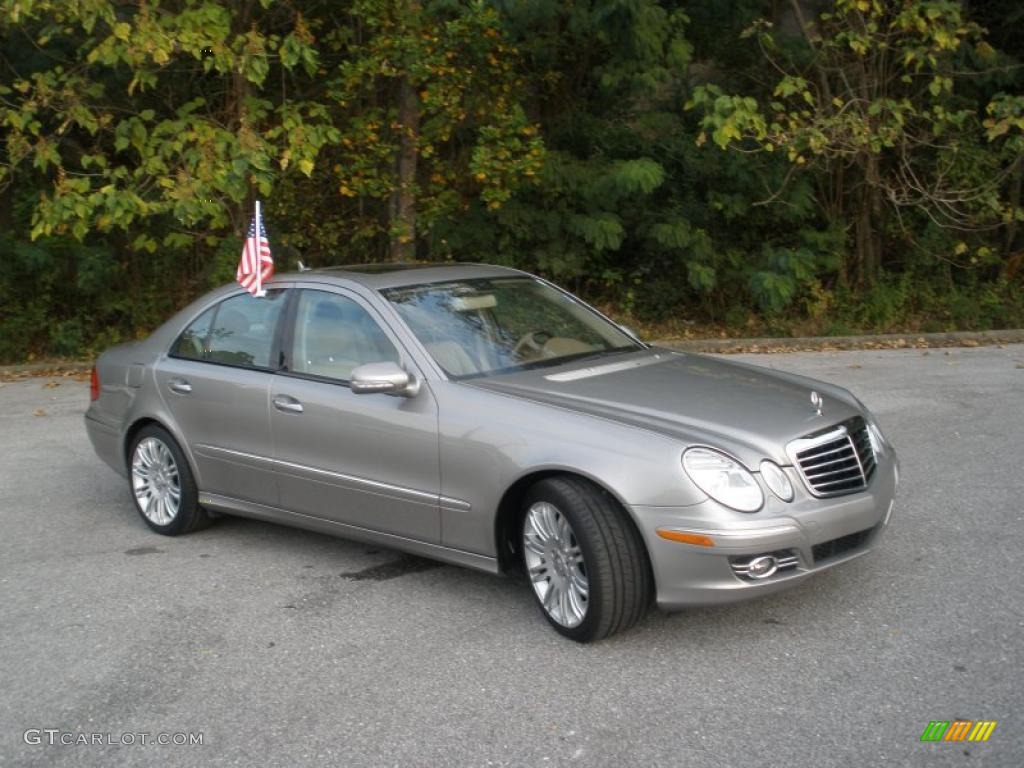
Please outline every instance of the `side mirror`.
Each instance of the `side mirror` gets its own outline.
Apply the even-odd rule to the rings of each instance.
[[[420,385],[418,379],[395,362],[388,361],[362,364],[352,370],[349,384],[351,391],[355,394],[370,394],[379,393],[411,397],[418,393]]]

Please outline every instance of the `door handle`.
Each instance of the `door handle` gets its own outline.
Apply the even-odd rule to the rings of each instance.
[[[180,394],[189,394],[192,390],[191,384],[186,380],[178,378],[173,378],[168,383],[169,388],[174,392]]]
[[[301,403],[293,397],[285,395],[280,395],[273,398],[273,403],[274,407],[281,411],[295,413],[303,413],[303,407]]]

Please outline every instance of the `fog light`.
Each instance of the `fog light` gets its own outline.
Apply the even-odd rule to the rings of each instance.
[[[766,556],[760,556],[749,562],[747,574],[750,578],[757,579],[767,578],[775,573],[777,569],[777,563],[775,557],[770,555]]]

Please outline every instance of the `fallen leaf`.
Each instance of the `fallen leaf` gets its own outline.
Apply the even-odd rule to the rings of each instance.
[[[40,408],[35,410],[33,415],[37,417],[48,416],[47,412],[44,409]]]
[[[42,388],[47,389],[52,389],[56,388],[60,386],[60,382],[55,380],[51,380],[42,385]]]
[[[851,364],[847,366],[849,367],[847,368],[855,369],[859,369],[863,367],[861,364]]]

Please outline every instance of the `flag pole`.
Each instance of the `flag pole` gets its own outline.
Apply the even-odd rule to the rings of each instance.
[[[262,289],[262,233],[261,210],[261,204],[259,200],[255,200],[255,235],[257,246],[255,250],[256,270],[256,291],[254,295],[257,298],[266,296],[266,291]]]

